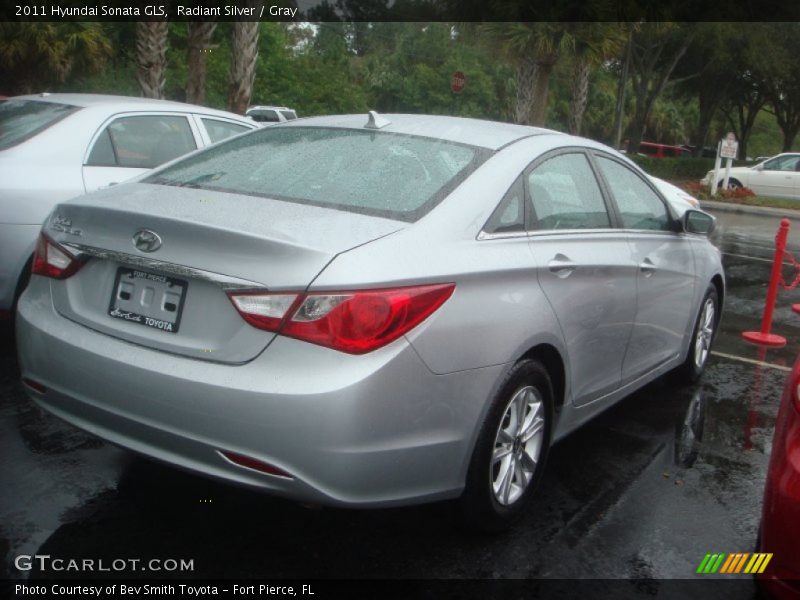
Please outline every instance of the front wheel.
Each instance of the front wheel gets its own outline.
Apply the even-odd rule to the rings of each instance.
[[[695,323],[690,349],[685,362],[677,369],[676,373],[681,380],[686,383],[693,383],[698,380],[704,370],[711,351],[711,346],[715,336],[719,319],[719,297],[715,286],[711,283],[707,290]]]
[[[553,393],[550,378],[542,364],[534,360],[524,360],[513,367],[506,377],[492,403],[477,441],[468,473],[466,486],[461,501],[464,516],[468,526],[486,531],[499,531],[510,525],[521,513],[536,487],[543,471],[549,447],[553,415]]]

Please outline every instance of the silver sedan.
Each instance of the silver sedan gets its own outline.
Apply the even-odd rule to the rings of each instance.
[[[596,142],[541,129],[461,118],[374,114],[300,119],[233,138],[135,180],[58,205],[44,225],[36,250],[31,283],[20,302],[17,320],[21,374],[29,394],[41,406],[69,422],[126,448],[191,470],[306,502],[368,508],[457,498],[471,524],[498,530],[514,519],[537,488],[551,444],[630,393],[670,371],[689,382],[703,373],[720,316],[726,286],[719,253],[707,240],[714,219],[690,208],[680,218],[647,176],[622,155]]]

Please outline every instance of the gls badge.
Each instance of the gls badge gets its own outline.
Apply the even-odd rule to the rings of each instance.
[[[53,214],[50,219],[49,227],[53,230],[76,236],[82,236],[83,233],[81,229],[73,228],[71,219],[61,216],[57,214]]]
[[[158,234],[148,229],[141,229],[134,234],[133,239],[133,243],[137,249],[143,252],[153,252],[159,249],[162,244],[162,240]]]

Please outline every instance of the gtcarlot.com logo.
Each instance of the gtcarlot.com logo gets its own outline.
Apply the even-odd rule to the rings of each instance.
[[[194,570],[194,559],[154,558],[150,559],[132,558],[101,559],[85,558],[57,558],[50,555],[18,555],[14,561],[14,566],[20,571],[27,571],[36,570],[40,572],[117,572],[132,571],[171,572],[190,572]]]
[[[702,560],[696,571],[697,574],[758,574],[763,573],[773,556],[773,553],[732,553],[728,554],[724,553],[708,553]]]

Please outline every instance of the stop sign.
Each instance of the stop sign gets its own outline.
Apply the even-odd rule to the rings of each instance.
[[[455,93],[459,93],[465,88],[466,78],[463,72],[457,71],[452,74],[451,80],[451,90]]]

